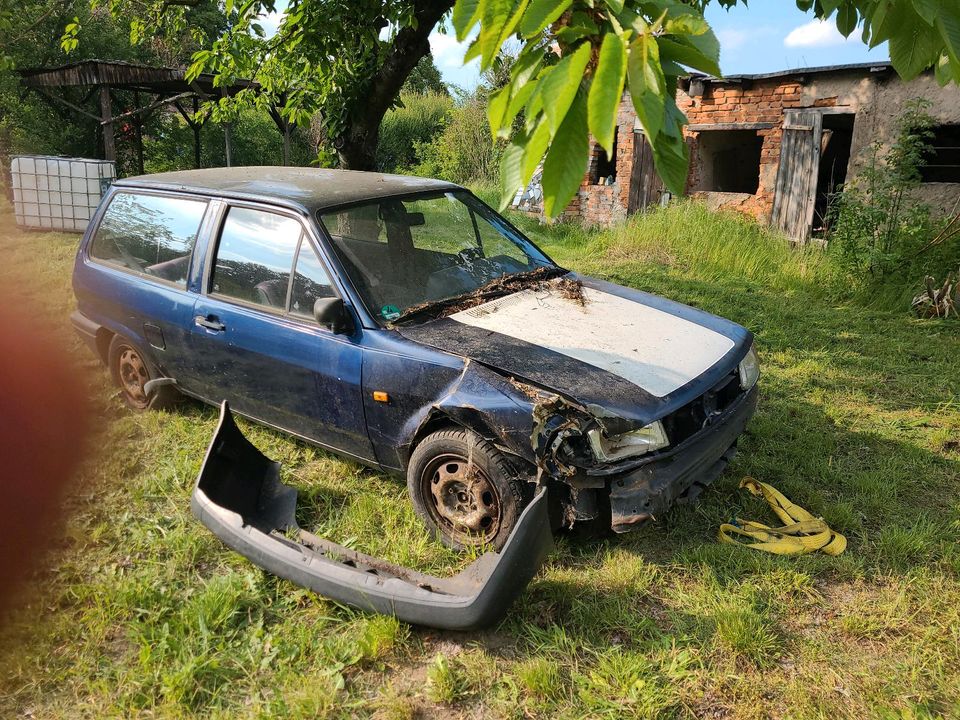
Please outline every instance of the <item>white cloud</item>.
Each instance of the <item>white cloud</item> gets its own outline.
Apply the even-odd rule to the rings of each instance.
[[[269,39],[277,33],[279,26],[282,22],[285,15],[285,11],[275,11],[260,16],[258,20],[266,35]]]
[[[457,41],[455,35],[448,33],[442,33],[435,31],[429,37],[431,52],[435,62],[439,68],[450,70],[462,67],[464,54],[473,38],[469,38],[462,43]]]
[[[814,20],[792,30],[784,39],[784,45],[789,48],[824,47],[841,45],[856,40],[855,34],[846,39],[837,29],[832,21]]]

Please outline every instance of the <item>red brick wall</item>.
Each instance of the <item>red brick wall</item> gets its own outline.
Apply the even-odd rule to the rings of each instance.
[[[681,90],[677,96],[678,107],[687,115],[690,125],[741,123],[773,123],[775,128],[756,130],[763,139],[761,154],[760,183],[757,193],[752,200],[739,197],[733,199],[734,208],[762,219],[768,218],[772,210],[776,172],[779,161],[783,114],[785,109],[798,107],[801,100],[801,85],[793,79],[770,79],[757,82],[746,88],[736,84],[720,84],[706,83],[702,97],[691,97]],[[687,184],[687,192],[694,192],[701,180],[697,144],[698,132],[687,129],[685,133],[691,148],[691,166]]]

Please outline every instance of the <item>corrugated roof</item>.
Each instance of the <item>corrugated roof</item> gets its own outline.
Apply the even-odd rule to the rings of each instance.
[[[409,176],[331,169],[272,166],[249,166],[179,171],[131,177],[117,181],[115,185],[184,190],[240,198],[263,200],[281,200],[312,212],[346,204],[382,197],[403,195],[432,190],[443,191],[463,189],[459,186],[445,181]]]
[[[689,77],[703,80],[709,82],[730,82],[751,81],[803,75],[832,73],[855,72],[862,71],[867,73],[886,72],[892,69],[892,64],[887,61],[878,62],[860,63],[810,67],[782,70],[768,73],[750,74],[734,74],[717,77],[693,72]]]

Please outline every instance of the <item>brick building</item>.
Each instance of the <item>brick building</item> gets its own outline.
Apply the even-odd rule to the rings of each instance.
[[[931,72],[904,83],[887,63],[810,68],[758,75],[741,75],[722,78],[694,75],[682,80],[676,103],[690,120],[685,132],[690,147],[691,163],[686,192],[717,208],[736,209],[779,227],[798,240],[805,240],[822,226],[829,197],[871,160],[873,143],[893,140],[897,121],[909,100],[918,97],[931,101],[930,113],[939,121],[918,199],[948,211],[960,196],[960,87],[939,87]],[[620,107],[613,158],[595,144],[578,195],[564,212],[564,218],[606,225],[667,198],[653,168],[649,149],[627,94]]]

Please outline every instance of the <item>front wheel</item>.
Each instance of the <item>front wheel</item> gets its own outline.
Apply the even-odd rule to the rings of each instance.
[[[449,429],[430,434],[417,445],[411,457],[407,472],[408,489],[414,509],[429,529],[447,546],[459,550],[488,544],[499,550],[506,542],[525,504],[525,482],[518,476],[502,453],[474,432],[464,429]]]

